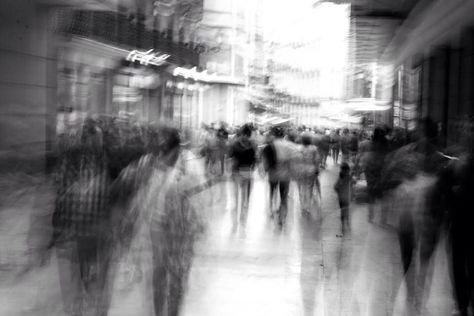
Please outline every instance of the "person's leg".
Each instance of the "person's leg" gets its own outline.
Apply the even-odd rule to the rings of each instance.
[[[241,209],[240,220],[242,224],[246,224],[248,205],[249,201],[248,190],[249,182],[250,180],[245,178],[241,178],[240,184],[241,200]]]
[[[275,191],[278,185],[278,182],[274,181],[269,181],[270,193],[270,200],[269,202],[270,214],[273,214],[274,205],[273,204],[274,197]]]
[[[220,159],[221,169],[221,176],[224,176],[225,172],[225,155],[221,155]]]
[[[153,271],[152,282],[153,296],[155,316],[164,315],[164,307],[168,293],[168,286],[167,277],[168,275],[166,267],[167,254],[162,247],[164,242],[161,233],[157,230],[151,229],[152,255],[152,267]]]
[[[79,259],[81,270],[82,281],[87,294],[86,297],[89,305],[94,311],[94,315],[101,316],[106,316],[108,312],[110,300],[110,287],[109,278],[111,258],[111,245],[110,240],[106,239],[110,236],[101,236],[97,235],[78,238],[79,244]]]
[[[346,225],[347,207],[347,203],[344,203],[346,202],[340,200],[339,202],[340,210],[341,232],[341,235],[344,235],[346,232]]]
[[[474,312],[474,251],[471,247],[467,246],[467,261],[466,265],[467,267],[468,283],[469,305],[469,306]],[[472,236],[471,234],[471,238],[467,238],[468,240],[472,240]]]
[[[368,222],[372,223],[374,219],[374,215],[375,211],[374,212],[375,204],[375,199],[373,191],[372,191],[369,183],[367,187],[368,203]]]
[[[306,202],[306,198],[305,193],[306,195],[305,189],[305,185],[303,179],[301,179],[297,181],[298,189],[300,204],[300,208],[303,213],[305,213],[307,205]]]
[[[113,241],[105,235],[103,239],[102,237],[99,244],[98,263],[99,270],[98,281],[98,289],[97,298],[98,302],[97,309],[97,315],[102,316],[108,315],[108,311],[110,307],[111,299],[113,288],[116,272],[117,265],[117,261],[113,253]]]
[[[416,304],[415,296],[416,292],[416,288],[415,275],[416,267],[412,267],[412,261],[413,255],[415,248],[415,233],[413,219],[410,213],[400,214],[400,218],[398,230],[398,236],[400,248],[400,252],[402,261],[403,273],[407,291],[407,299],[412,305]]]
[[[63,242],[56,244],[56,249],[60,286],[63,303],[64,313],[69,316],[79,316],[83,315],[83,291],[80,272],[77,245],[76,241]]]
[[[239,205],[240,197],[239,199],[240,185],[240,177],[238,174],[234,174],[233,177],[234,194],[234,198],[235,204],[234,209],[238,214]]]
[[[433,226],[434,222],[428,219],[423,221],[424,227],[420,229],[419,252],[419,267],[416,279],[417,284],[416,297],[416,303],[420,310],[424,310],[428,292],[431,287],[433,272],[433,268],[432,259],[438,243],[438,231],[437,227]]]
[[[305,179],[304,185],[306,206],[307,211],[311,214],[314,210],[313,209],[315,205],[314,200],[314,183],[315,181],[314,176],[310,176]]]
[[[85,289],[89,296],[95,294],[97,288],[98,270],[98,237],[78,237],[78,247],[79,263],[81,274],[81,279]]]
[[[184,246],[172,256],[176,256],[171,262],[175,263],[172,269],[172,273],[169,274],[169,293],[167,303],[168,301],[168,316],[178,316],[180,311],[186,289],[187,284],[189,277],[189,275],[193,253],[192,247],[192,243],[184,241],[185,245],[181,245]]]
[[[455,231],[456,227],[454,227],[451,236],[451,246],[453,282],[454,291],[455,297],[459,311],[463,316],[468,314],[469,299],[469,295],[467,270],[467,266],[466,245],[465,247],[466,240],[462,237],[460,233]]]
[[[247,203],[247,207],[249,206],[250,198],[252,187],[252,182],[253,184],[252,178],[249,178],[245,181],[247,182],[246,187],[246,189],[247,193],[246,191]]]
[[[413,251],[415,246],[414,235],[414,230],[413,223],[409,221],[411,220],[406,218],[404,220],[403,217],[400,221],[400,225],[398,230],[398,234],[400,246],[401,255],[404,274],[408,272],[412,259]]]
[[[288,209],[288,202],[289,186],[290,182],[288,181],[281,181],[279,182],[280,196],[281,202],[280,209],[280,213],[279,224],[282,225],[286,220]]]
[[[351,231],[350,218],[350,211],[349,204],[347,204],[344,209],[344,213],[345,219],[344,223],[345,227],[345,232],[347,233]]]
[[[170,277],[170,291],[167,302],[168,302],[168,311],[167,316],[178,316],[182,302],[184,294],[184,285],[183,276],[178,273],[173,273]]]

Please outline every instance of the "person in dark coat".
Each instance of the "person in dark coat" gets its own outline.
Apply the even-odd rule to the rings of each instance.
[[[334,188],[337,194],[341,213],[340,217],[341,219],[341,236],[345,236],[346,232],[350,231],[350,215],[349,210],[351,199],[352,178],[349,165],[343,162],[341,165],[339,176],[336,183],[335,182]]]
[[[236,193],[236,209],[239,201],[238,197],[240,192],[240,204],[242,209],[241,216],[241,220],[245,221],[252,184],[253,172],[255,168],[257,160],[257,147],[255,143],[251,138],[252,133],[252,129],[250,125],[246,124],[241,129],[239,137],[232,144],[229,155],[233,160],[233,165],[232,170]]]
[[[270,206],[272,215],[273,217],[273,207],[272,203],[274,195],[277,189],[279,189],[280,195],[280,206],[277,211],[278,217],[278,224],[282,227],[286,219],[288,207],[288,196],[291,177],[291,159],[293,155],[294,148],[290,142],[284,139],[285,134],[283,128],[279,126],[272,127],[272,134],[273,138],[266,146],[263,151],[263,157],[265,169],[268,173],[270,189]]]
[[[109,194],[111,180],[110,159],[104,146],[103,131],[94,119],[86,119],[79,134],[63,137],[61,142],[56,179],[57,193],[52,221],[53,229],[53,236],[51,245],[56,248],[59,270],[59,277],[65,312],[69,315],[81,315],[87,312],[86,306],[93,310],[93,315],[107,315],[110,302],[110,289],[109,270],[111,261],[112,239],[112,231]]]
[[[321,137],[318,145],[318,150],[321,156],[321,168],[326,168],[327,162],[327,158],[329,154],[330,148],[330,144],[331,140],[328,131],[325,131],[323,135]]]

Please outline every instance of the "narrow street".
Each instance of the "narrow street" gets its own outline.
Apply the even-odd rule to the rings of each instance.
[[[338,172],[337,167],[331,165],[322,172],[322,222],[318,223],[302,216],[299,210],[298,191],[293,183],[290,190],[290,210],[285,227],[281,231],[270,217],[267,198],[269,194],[265,181],[257,176],[251,195],[247,221],[236,220],[231,181],[221,182],[204,193],[208,197],[201,211],[206,213],[207,226],[205,235],[198,243],[182,315],[232,316],[238,315],[404,315],[404,290],[397,237],[393,228],[367,223],[367,206],[354,204],[351,211],[352,219],[352,232],[345,238],[336,237],[340,232],[339,212],[333,187]],[[54,251],[48,264],[25,273],[19,277],[3,282],[0,291],[0,315],[63,315],[62,304],[55,256]],[[145,245],[140,245],[144,274],[140,280],[132,284],[124,285],[125,273],[122,262],[115,282],[110,316],[140,315],[152,315],[151,276],[148,261],[150,255]],[[427,308],[423,315],[448,315],[453,307],[445,254],[442,242],[437,253],[434,268],[435,278],[432,283]],[[21,212],[17,210],[15,222],[10,214],[10,227],[16,226],[16,234],[9,230],[9,249],[16,246],[20,250],[31,236],[26,236],[28,222],[27,211]]]

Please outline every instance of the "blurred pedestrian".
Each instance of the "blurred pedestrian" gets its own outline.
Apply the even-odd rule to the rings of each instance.
[[[351,144],[351,136],[349,132],[349,129],[345,128],[341,137],[340,144],[340,149],[342,157],[342,162],[346,162],[346,163],[350,164]]]
[[[325,169],[327,165],[327,158],[329,154],[330,150],[330,145],[331,141],[328,130],[325,130],[322,135],[319,142],[318,150],[320,154],[321,162],[321,168]]]
[[[385,164],[385,159],[388,152],[388,143],[386,137],[386,133],[384,129],[380,127],[375,127],[370,147],[370,151],[366,157],[363,170],[367,183],[367,191],[369,202],[369,209],[368,218],[369,222],[372,222],[374,218],[376,202],[381,199],[383,192],[381,184],[381,177]]]
[[[263,154],[265,169],[268,173],[270,189],[270,210],[273,217],[273,201],[274,195],[278,188],[280,195],[280,205],[277,211],[278,221],[279,226],[282,227],[286,219],[288,208],[288,197],[291,175],[290,169],[291,159],[293,156],[294,147],[290,143],[290,142],[284,139],[285,133],[282,127],[278,126],[273,127],[271,132],[273,137],[264,149]]]
[[[343,236],[350,231],[350,214],[349,210],[351,199],[352,178],[349,165],[344,162],[341,164],[339,176],[334,186],[334,188],[337,194],[340,208],[341,230],[341,236]]]
[[[316,146],[312,145],[311,134],[305,133],[301,136],[302,144],[299,149],[300,151],[299,159],[293,163],[293,173],[297,180],[301,209],[304,215],[311,215],[318,211],[316,201],[316,199],[320,200],[320,190],[318,178],[320,163],[321,165],[321,159]]]
[[[57,193],[55,207],[52,220],[53,226],[53,233],[52,246],[56,247],[59,271],[59,277],[64,308],[67,315],[81,315],[91,310],[94,315],[107,315],[110,302],[110,289],[109,270],[111,261],[112,239],[112,226],[110,220],[109,190],[111,181],[108,157],[104,147],[103,131],[93,119],[87,118],[78,134],[64,138],[60,148],[59,163],[57,175]]]
[[[220,167],[220,171],[219,174],[220,176],[224,176],[225,170],[225,163],[226,155],[228,151],[228,145],[229,133],[227,129],[223,124],[217,131],[216,134],[217,142],[216,146],[217,156],[217,162]]]
[[[252,133],[252,129],[249,124],[245,124],[241,129],[239,136],[231,145],[229,156],[233,159],[232,175],[234,180],[236,197],[235,201],[237,210],[240,203],[241,211],[241,220],[245,221],[247,213],[252,185],[253,174],[257,160],[257,147],[255,143],[251,138]]]
[[[334,164],[338,164],[341,142],[340,132],[338,129],[332,132],[330,139],[331,147],[331,151],[333,162]]]

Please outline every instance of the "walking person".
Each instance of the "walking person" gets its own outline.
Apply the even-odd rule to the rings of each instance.
[[[226,154],[228,150],[227,148],[228,144],[229,133],[225,127],[221,126],[217,131],[216,135],[217,141],[216,147],[218,164],[220,165],[220,171],[219,175],[224,177],[225,171],[225,164]]]
[[[160,130],[160,152],[157,166],[151,183],[146,205],[151,211],[149,223],[152,248],[153,274],[152,282],[155,316],[163,315],[174,316],[179,315],[186,288],[194,252],[194,244],[198,235],[203,229],[196,210],[203,205],[192,198],[194,193],[205,181],[199,177],[195,171],[196,166],[192,166],[191,161],[186,157],[185,152],[180,146],[180,137],[178,131],[173,128],[165,127]]]
[[[309,216],[316,211],[316,204],[315,187],[320,196],[319,182],[318,181],[319,168],[321,160],[318,150],[312,143],[311,135],[307,133],[304,133],[301,138],[302,145],[300,148],[300,153],[298,161],[294,162],[293,173],[296,174],[298,183],[298,188],[300,199],[301,210],[305,216]]]
[[[236,205],[236,216],[237,214],[239,203],[241,208],[241,221],[244,223],[246,219],[252,183],[253,172],[257,161],[257,147],[255,143],[251,138],[252,132],[252,128],[249,124],[245,124],[241,129],[240,134],[231,146],[229,155],[233,160],[232,172],[235,185],[235,189],[236,197],[235,201]]]
[[[367,190],[369,202],[368,209],[369,207],[368,220],[372,224],[375,214],[375,208],[377,203],[382,197],[381,177],[385,164],[385,159],[388,153],[388,143],[386,137],[386,131],[380,127],[375,127],[370,146],[370,150],[366,155],[365,162],[363,166],[363,170],[367,183]]]
[[[340,149],[340,143],[341,139],[340,132],[339,130],[335,130],[331,136],[330,138],[331,148],[331,152],[334,164],[338,164]]]
[[[270,210],[273,217],[273,207],[272,203],[275,193],[278,188],[280,195],[280,206],[276,212],[278,217],[278,223],[281,229],[282,228],[286,219],[288,208],[288,197],[291,174],[290,173],[290,165],[293,154],[294,147],[290,143],[290,142],[284,139],[285,134],[283,128],[279,126],[272,127],[271,133],[273,138],[263,150],[263,157],[265,169],[268,174],[270,189]]]
[[[69,315],[82,315],[87,313],[100,316],[107,315],[110,301],[110,287],[109,272],[112,246],[111,233],[109,191],[111,181],[108,156],[104,147],[103,131],[95,120],[88,118],[78,133],[71,136],[64,136],[63,141],[60,145],[59,166],[56,179],[57,193],[52,221],[53,227],[53,235],[51,246],[55,246],[58,262],[60,284],[65,313]]]
[[[331,141],[328,130],[327,130],[323,132],[323,134],[320,139],[318,149],[320,155],[321,167],[321,168],[325,169],[327,165],[327,158],[329,154],[330,150],[330,145]]]
[[[349,165],[345,161],[341,165],[339,176],[337,181],[334,186],[335,191],[336,191],[340,208],[341,228],[341,235],[338,235],[338,237],[343,237],[346,233],[350,231],[350,214],[349,209],[351,200],[351,196],[352,178]]]
[[[349,129],[345,128],[341,137],[340,144],[340,149],[342,157],[342,163],[346,162],[346,163],[350,164],[351,143],[351,136],[349,133]]]

